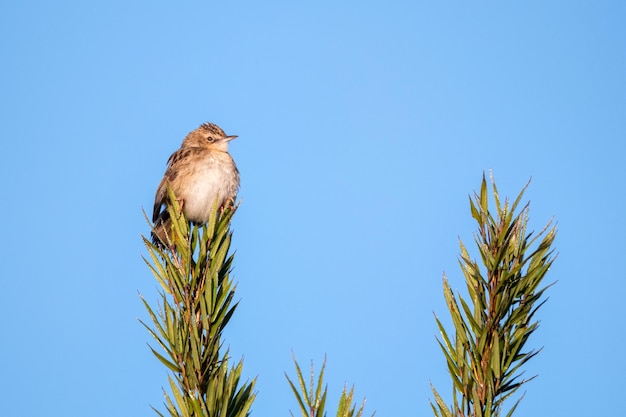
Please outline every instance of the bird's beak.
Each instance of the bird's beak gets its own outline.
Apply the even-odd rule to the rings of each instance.
[[[224,139],[228,142],[237,138],[239,136],[235,135],[231,135],[233,136],[228,136]]]

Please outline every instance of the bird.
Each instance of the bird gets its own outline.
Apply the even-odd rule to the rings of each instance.
[[[156,190],[152,219],[153,223],[152,240],[155,245],[160,246],[171,243],[169,236],[171,228],[171,221],[167,207],[169,199],[167,189],[169,184],[180,203],[181,209],[188,221],[197,224],[207,223],[210,219],[212,207],[216,200],[220,209],[234,203],[240,184],[239,172],[232,157],[228,152],[229,141],[239,137],[235,135],[228,136],[218,125],[211,123],[203,123],[185,137],[179,149],[169,157],[165,173]]]

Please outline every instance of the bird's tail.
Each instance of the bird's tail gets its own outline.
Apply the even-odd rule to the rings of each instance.
[[[163,210],[158,216],[154,224],[151,234],[151,238],[153,243],[159,247],[164,248],[172,244],[172,240],[170,236],[171,226],[171,221],[170,216],[168,210]]]

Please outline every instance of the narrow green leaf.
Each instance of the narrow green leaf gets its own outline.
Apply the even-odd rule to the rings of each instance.
[[[453,413],[449,410],[445,403],[437,391],[431,383],[431,389],[435,398],[436,403],[438,407],[438,410],[441,416],[446,417],[452,417]]]
[[[315,394],[315,401],[316,407],[320,401],[320,397],[323,384],[323,378],[325,369],[326,361],[326,357],[324,357],[324,360],[321,367],[317,382],[317,386]],[[311,369],[313,375],[313,365]]]
[[[308,417],[308,411],[305,405],[305,402],[300,393],[293,382],[291,380],[287,374],[285,372],[285,376],[295,396],[300,407],[301,412],[303,417]],[[297,373],[299,372],[298,370]]]
[[[180,368],[175,364],[170,361],[153,348],[150,345],[149,347],[154,355],[164,364],[171,370],[174,372],[180,372]]]
[[[482,212],[487,213],[488,211],[488,202],[487,185],[484,173],[483,172],[483,177],[481,185],[480,196],[480,206],[482,210]]]

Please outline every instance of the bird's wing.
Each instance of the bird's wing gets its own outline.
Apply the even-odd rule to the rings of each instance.
[[[191,147],[181,147],[168,158],[168,166],[164,175],[164,176],[159,185],[156,192],[153,210],[153,218],[152,220],[154,223],[161,213],[161,208],[167,201],[167,184],[174,182],[181,170],[181,165],[185,164],[191,154],[201,151],[199,148]]]

